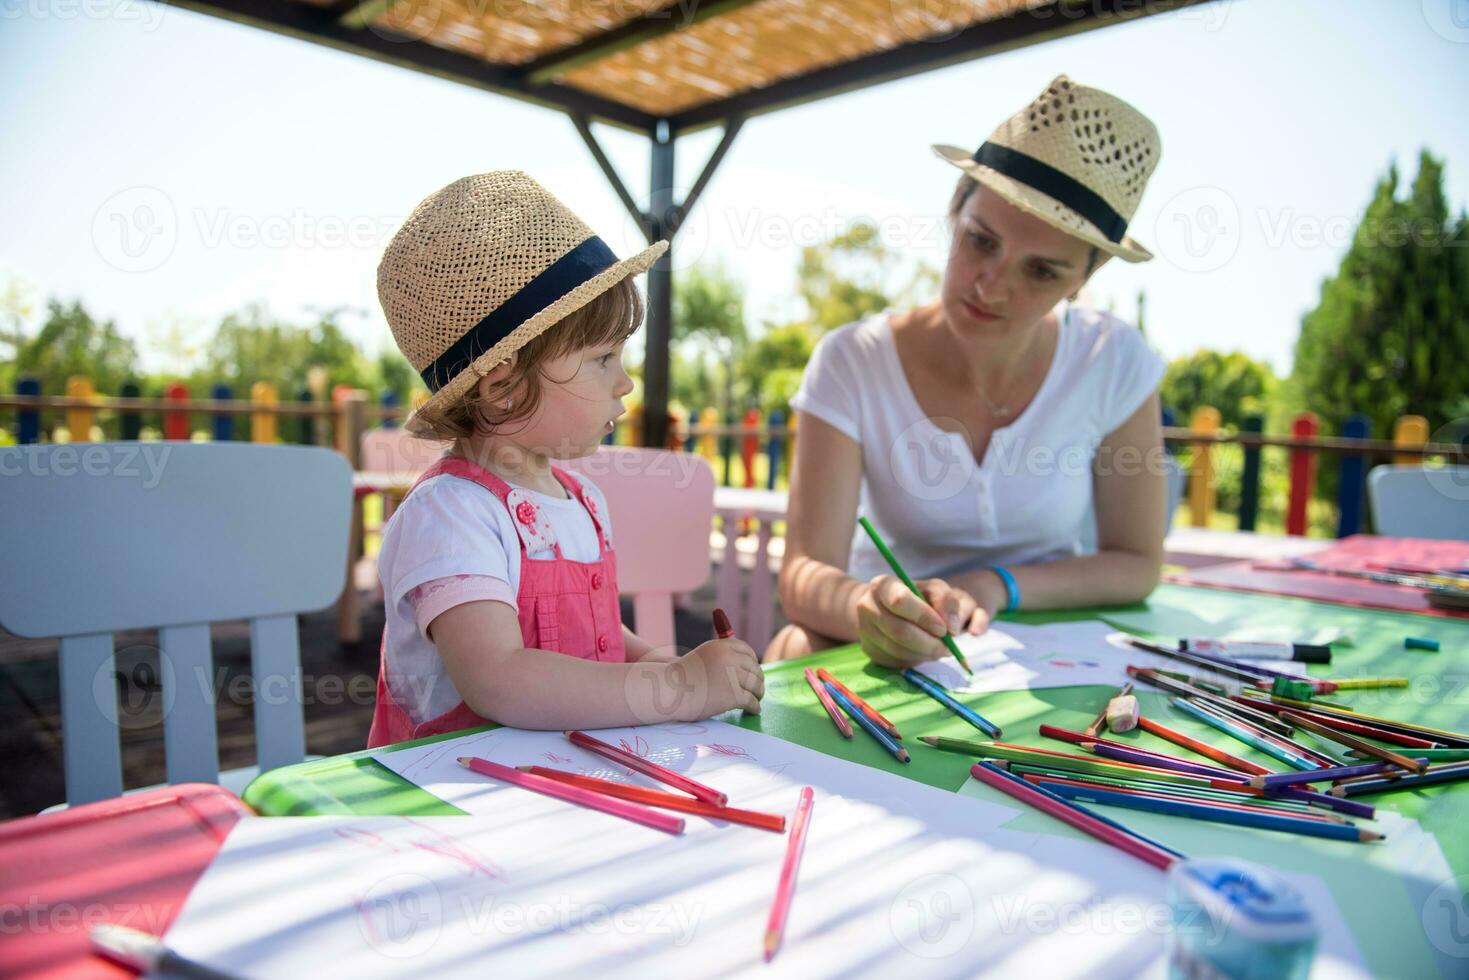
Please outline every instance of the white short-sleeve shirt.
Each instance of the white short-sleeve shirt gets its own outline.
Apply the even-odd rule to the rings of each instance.
[[[419,724],[455,707],[461,700],[426,629],[434,614],[422,615],[410,594],[426,583],[461,576],[473,576],[477,589],[461,599],[497,599],[513,606],[519,589],[521,558],[519,534],[508,510],[491,491],[469,480],[446,474],[430,478],[412,489],[385,525],[377,565],[384,595],[385,617],[385,656],[389,676],[397,680],[392,693]],[[579,501],[522,489],[547,516],[565,558],[580,562],[597,562],[602,550],[593,520]],[[601,516],[609,543],[613,540],[606,503],[599,489],[586,477],[577,475],[583,489]],[[528,555],[529,560],[554,559],[553,550]],[[441,613],[442,601],[432,605]]]
[[[1092,463],[1100,441],[1126,421],[1159,385],[1165,365],[1136,328],[1106,312],[1065,305],[1053,361],[1036,396],[1019,417],[994,432],[982,463],[977,463],[963,433],[945,431],[924,414],[903,373],[887,312],[833,330],[818,342],[791,406],[823,420],[859,443],[864,451],[860,511],[873,522],[913,577],[942,577],[992,565],[1042,562],[1079,554],[1081,533],[1092,506]],[[854,533],[848,574],[863,581],[888,572],[888,567],[859,526]]]

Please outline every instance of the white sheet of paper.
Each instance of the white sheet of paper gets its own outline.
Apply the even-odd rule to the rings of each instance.
[[[1163,874],[1101,843],[1005,828],[1023,809],[960,796],[719,722],[697,724],[603,731],[596,735],[730,793],[732,805],[791,815],[803,784],[816,788],[812,821],[783,947],[771,965],[761,962],[762,939],[786,844],[784,835],[689,816],[686,834],[676,837],[479,777],[453,761],[466,753],[513,765],[536,763],[652,785],[571,745],[562,735],[502,729],[375,757],[426,789],[470,812],[464,817],[311,817],[240,821],[191,894],[166,939],[179,953],[243,976],[530,976],[564,976],[576,970],[606,976],[842,975],[968,977],[987,972],[1053,977],[1162,976],[1167,916]]]
[[[1125,671],[1128,664],[1180,671],[1235,685],[1231,678],[1131,647],[1125,641],[1126,635],[1103,621],[1087,621],[1033,625],[1004,622],[975,637],[967,634],[955,637],[974,674],[968,677],[952,656],[923,664],[918,669],[956,693],[976,693],[1089,685],[1119,688],[1131,679]],[[1268,661],[1262,667],[1304,677],[1307,666],[1293,661]]]

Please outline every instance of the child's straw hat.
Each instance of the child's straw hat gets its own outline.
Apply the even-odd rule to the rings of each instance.
[[[1125,234],[1161,152],[1160,136],[1152,122],[1127,103],[1103,91],[1079,85],[1060,74],[1037,99],[999,126],[979,149],[973,153],[950,145],[934,145],[935,152],[1022,210],[1106,252],[1132,263],[1153,258],[1146,248]]]
[[[466,393],[482,377],[524,345],[625,278],[646,271],[668,247],[666,240],[657,242],[631,258],[622,261],[579,217],[521,171],[497,171],[461,178],[421,201],[391,240],[377,268],[378,296],[398,347],[433,394],[404,426],[414,431],[417,414],[441,410]]]

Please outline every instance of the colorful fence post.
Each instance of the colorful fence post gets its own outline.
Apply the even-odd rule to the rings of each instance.
[[[389,389],[383,392],[380,399],[381,406],[386,409],[395,408],[399,405],[399,397],[397,391]],[[398,427],[398,420],[393,417],[383,417],[380,421],[381,428],[392,429]]]
[[[134,411],[122,411],[120,415],[120,438],[125,441],[137,441],[141,438],[142,416],[140,412]],[[141,397],[141,386],[135,382],[126,382],[121,386],[120,393],[121,397],[129,399],[137,399]]]
[[[23,445],[39,443],[41,414],[39,408],[22,408],[17,411],[17,442]],[[23,396],[38,397],[42,394],[40,380],[31,376],[17,378],[16,393]]]
[[[622,444],[631,447],[640,446],[642,438],[644,413],[644,406],[640,402],[630,407],[627,414],[627,423],[623,428]]]
[[[716,438],[713,432],[719,425],[719,417],[717,409],[709,406],[699,412],[699,428],[703,431],[698,440],[698,451],[712,466],[717,462],[718,454],[718,447]]]
[[[272,412],[264,411],[251,413],[250,419],[251,441],[258,444],[274,444],[278,437],[278,415]],[[260,405],[276,405],[280,401],[276,387],[269,382],[259,381],[253,384],[251,390],[251,402]]]
[[[1366,456],[1343,452],[1340,461],[1340,483],[1338,491],[1339,522],[1336,536],[1340,538],[1358,533],[1361,529],[1365,488],[1365,477],[1367,460]],[[1367,439],[1370,433],[1370,421],[1366,415],[1358,413],[1348,418],[1342,429],[1342,437],[1354,439]]]
[[[1416,415],[1404,415],[1397,419],[1394,428],[1393,441],[1395,445],[1409,447],[1420,447],[1426,444],[1428,440],[1429,430],[1426,418]],[[1393,462],[1398,465],[1421,465],[1423,457],[1419,455],[1403,453],[1394,455]]]
[[[91,442],[91,429],[96,417],[96,409],[91,407],[73,407],[64,411],[71,442]],[[80,375],[74,375],[67,379],[67,397],[91,400],[95,394],[92,378]]]
[[[785,413],[778,409],[771,413],[769,420],[769,436],[767,444],[768,471],[767,480],[767,489],[775,490],[783,452],[783,440],[778,430],[783,427],[785,420]]]
[[[305,445],[314,445],[314,440],[316,421],[313,416],[305,414],[294,416],[293,433],[296,444]],[[306,406],[314,401],[311,389],[303,386],[297,393],[297,401]]]
[[[1293,448],[1290,452],[1290,483],[1286,525],[1287,534],[1301,536],[1306,535],[1308,524],[1308,503],[1314,488],[1316,461],[1316,451],[1309,448]],[[1292,435],[1297,438],[1315,437],[1319,430],[1319,422],[1314,413],[1304,412],[1295,417],[1292,423]]]
[[[234,440],[234,417],[232,412],[215,410],[212,414],[212,440],[220,442]],[[217,384],[212,387],[211,398],[217,401],[233,401],[233,393],[230,386],[222,384]]]
[[[187,410],[171,409],[163,411],[163,439],[186,441],[190,438],[189,418]],[[166,401],[177,403],[188,401],[190,396],[187,386],[179,381],[166,386],[164,397]]]
[[[681,447],[681,441],[678,432],[682,421],[677,412],[670,410],[667,416],[668,449],[676,451]]]
[[[1243,449],[1243,464],[1241,478],[1241,494],[1239,520],[1239,530],[1253,532],[1256,524],[1259,500],[1261,447],[1257,445],[1245,445]],[[1263,432],[1263,417],[1253,414],[1243,419],[1241,425],[1241,433],[1259,434]]]
[[[732,486],[732,465],[734,440],[730,430],[734,429],[735,421],[733,412],[727,412],[723,420],[723,432],[718,438],[719,447],[723,465],[723,471],[722,486]]]
[[[756,456],[759,450],[758,430],[762,414],[759,409],[753,407],[746,410],[742,424],[746,434],[742,437],[741,458],[744,471],[743,487],[752,489],[755,485],[755,470]]]
[[[1213,465],[1213,447],[1211,443],[1201,442],[1193,445],[1194,454],[1193,465],[1189,483],[1189,495],[1191,518],[1191,525],[1195,527],[1207,527],[1215,507],[1217,495]],[[1218,431],[1220,423],[1220,412],[1211,406],[1201,406],[1194,411],[1191,421],[1191,428],[1195,431],[1211,435]]]

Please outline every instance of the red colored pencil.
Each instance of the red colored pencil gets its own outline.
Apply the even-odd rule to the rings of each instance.
[[[849,723],[836,706],[815,673],[811,668],[804,668],[804,677],[812,688],[820,702],[843,737],[849,739],[853,738],[853,732]]]
[[[691,795],[711,805],[723,807],[728,805],[728,798],[726,794],[622,749],[608,744],[579,731],[571,731],[564,733],[572,742],[579,746]]]
[[[814,801],[814,791],[809,785],[802,789],[788,842],[775,897],[768,920],[764,943],[764,958],[767,963],[772,959],[780,945],[796,883],[798,868],[804,847]]]
[[[1144,716],[1139,716],[1139,727],[1151,734],[1217,762],[1226,767],[1253,775],[1270,775],[1273,771],[1257,764],[1243,759],[1177,731]]]
[[[731,623],[727,615],[722,608],[714,608],[712,615],[713,622],[716,632],[717,638],[722,639],[727,639],[734,636],[734,631]]]
[[[596,792],[523,772],[482,758],[460,757],[457,761],[475,772],[522,788],[593,809],[674,834],[682,834],[685,822],[683,818],[661,813]]]
[[[1100,744],[1152,757],[1161,761],[1153,768],[1173,768],[1169,763],[1180,763],[1190,767],[1198,765],[1170,754],[1140,748],[1131,743],[1114,741],[1100,736],[1091,736],[1050,725],[1042,724],[1039,730],[1043,736],[1070,743],[1084,746],[1088,743]],[[1232,776],[1231,772],[1220,767],[1204,767],[1217,770],[1221,778]]]
[[[996,768],[983,763],[977,763],[971,767],[971,773],[975,778],[1052,816],[1161,870],[1167,871],[1178,858],[1117,828],[1037,790],[1023,780],[1003,773]]]
[[[824,668],[817,668],[816,673],[820,680],[830,683],[843,693],[861,712],[895,738],[901,740],[902,736],[894,724],[864,700],[857,695]]]
[[[518,767],[520,771],[650,806],[684,812],[751,826],[780,833],[785,831],[785,816],[726,807],[717,807],[683,795],[607,780],[540,766],[533,765]]]
[[[1237,697],[1243,703],[1279,714],[1284,711],[1295,710],[1299,713],[1338,728],[1339,730],[1410,748],[1433,748],[1441,743],[1403,733],[1396,732],[1333,715],[1325,715],[1321,713],[1300,708],[1293,709],[1290,705],[1247,698],[1241,695]]]

